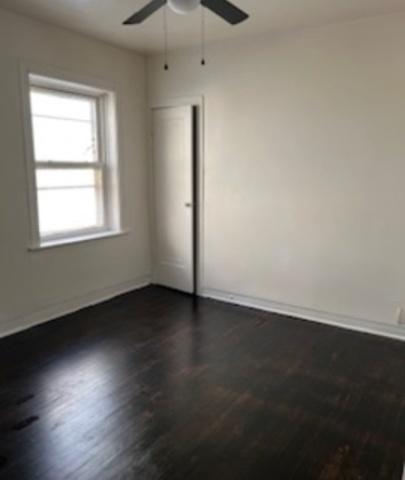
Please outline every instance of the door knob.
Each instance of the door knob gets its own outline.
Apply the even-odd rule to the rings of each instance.
[[[186,202],[185,205],[186,208],[192,208],[193,204],[190,202]]]

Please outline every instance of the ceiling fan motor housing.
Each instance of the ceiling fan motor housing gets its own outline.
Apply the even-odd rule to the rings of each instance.
[[[168,0],[168,4],[171,9],[176,13],[184,15],[189,13],[195,10],[200,6],[201,0]]]

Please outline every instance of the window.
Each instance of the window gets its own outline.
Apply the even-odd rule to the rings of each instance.
[[[34,240],[39,246],[54,243],[113,233],[119,230],[119,213],[116,148],[115,101],[113,93],[82,85],[74,84],[29,74],[29,95],[32,156],[31,175],[34,219]]]

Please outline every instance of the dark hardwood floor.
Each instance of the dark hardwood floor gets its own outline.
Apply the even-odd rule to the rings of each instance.
[[[400,480],[405,456],[405,343],[352,332],[208,300],[194,301],[191,297],[157,287],[150,287],[68,316],[0,341],[0,478],[10,480],[164,479],[275,480],[293,479],[300,480]]]

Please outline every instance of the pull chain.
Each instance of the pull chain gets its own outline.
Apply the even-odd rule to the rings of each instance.
[[[205,9],[202,4],[201,7],[201,65],[205,66],[206,65],[205,54]]]
[[[167,9],[167,5],[165,5],[163,9],[163,13],[164,33],[164,70],[169,70],[168,55],[168,26]]]

